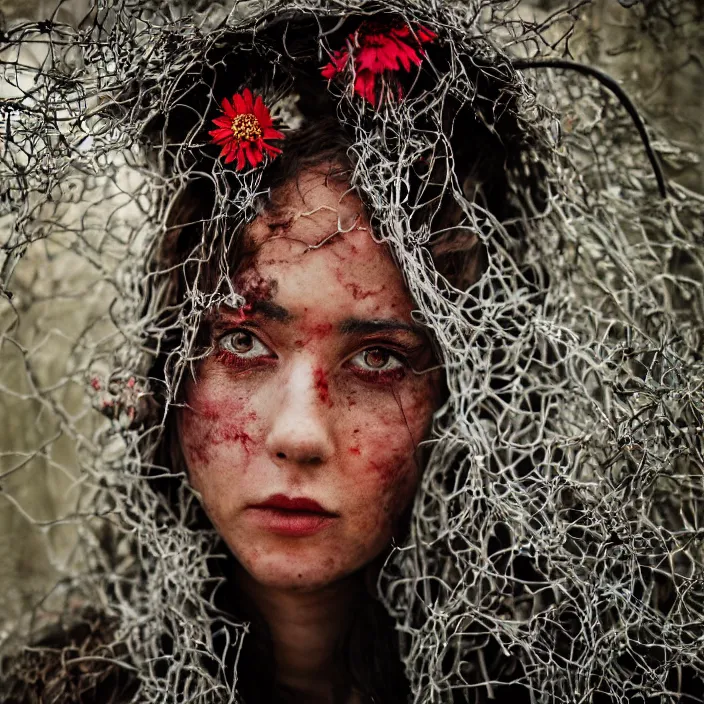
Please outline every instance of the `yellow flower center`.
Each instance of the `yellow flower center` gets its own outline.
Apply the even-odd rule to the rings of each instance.
[[[233,118],[231,127],[234,137],[239,140],[245,140],[254,141],[261,137],[263,132],[259,123],[255,115],[251,114],[241,114],[237,115]]]

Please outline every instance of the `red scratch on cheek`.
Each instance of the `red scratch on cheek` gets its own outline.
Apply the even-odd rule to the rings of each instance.
[[[251,436],[245,429],[258,419],[256,413],[251,412],[232,420],[222,421],[222,415],[215,404],[207,403],[200,406],[197,412],[189,412],[191,426],[186,434],[184,449],[198,464],[207,465],[212,461],[212,449],[223,443],[239,443],[246,453],[250,454],[252,446],[254,442]]]
[[[210,455],[208,451],[208,445],[201,440],[184,443],[184,448],[187,454],[191,456],[191,458],[196,460],[200,465],[207,465],[210,461]]]
[[[332,402],[329,395],[329,388],[325,373],[321,368],[316,368],[314,372],[314,382],[320,401],[328,406],[332,406]]]
[[[356,455],[360,455],[361,453],[360,448],[358,447],[350,447],[349,450],[350,453]]]
[[[222,428],[221,428],[219,432],[213,436],[213,444],[218,444],[226,442],[236,442],[240,443],[247,454],[250,454],[250,445],[253,441],[250,435],[242,429],[241,425],[235,424],[229,424]]]

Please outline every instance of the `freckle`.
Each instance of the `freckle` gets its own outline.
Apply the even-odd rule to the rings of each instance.
[[[356,434],[360,432],[360,430],[361,429],[357,428],[353,430],[353,434]]]

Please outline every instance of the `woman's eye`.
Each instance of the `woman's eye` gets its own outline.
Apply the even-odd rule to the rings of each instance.
[[[351,363],[354,367],[361,371],[368,373],[399,372],[404,369],[406,365],[399,355],[385,348],[379,347],[366,349],[356,355],[352,358]]]
[[[219,349],[242,358],[249,359],[270,355],[271,351],[253,334],[246,330],[237,330],[223,336],[218,343]]]

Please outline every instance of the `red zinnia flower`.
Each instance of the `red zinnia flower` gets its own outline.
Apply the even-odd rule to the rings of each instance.
[[[264,159],[265,153],[275,158],[282,150],[269,144],[264,140],[273,139],[284,139],[284,135],[273,128],[273,120],[260,95],[255,99],[248,87],[241,94],[234,94],[231,102],[226,97],[221,105],[224,115],[213,120],[218,129],[209,132],[215,144],[222,147],[221,156],[225,156],[225,165],[237,159],[236,170],[242,170],[248,161],[253,168]]]
[[[331,80],[343,72],[347,65],[351,49],[354,60],[354,91],[375,106],[377,101],[377,76],[383,76],[384,72],[409,71],[413,65],[420,66],[425,52],[421,44],[432,42],[438,36],[429,29],[419,25],[414,33],[406,23],[398,25],[365,20],[348,38],[348,47],[334,52],[329,63],[321,71],[324,78]]]

